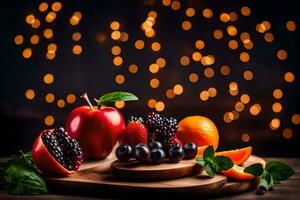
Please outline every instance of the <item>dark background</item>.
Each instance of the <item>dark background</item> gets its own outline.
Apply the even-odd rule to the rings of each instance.
[[[25,21],[25,17],[31,13],[43,19],[45,15],[38,12],[38,4],[43,1],[30,0],[10,0],[1,2],[0,23],[0,118],[1,125],[0,156],[16,153],[20,149],[29,150],[37,134],[46,127],[43,122],[45,116],[51,113],[55,118],[55,126],[63,125],[67,115],[74,108],[85,103],[78,98],[82,92],[88,92],[90,97],[98,97],[107,91],[122,90],[131,91],[140,97],[140,101],[128,103],[122,111],[125,118],[131,115],[144,115],[151,110],[147,106],[148,99],[153,98],[164,101],[166,106],[162,114],[177,117],[179,120],[188,115],[205,115],[212,119],[218,127],[221,141],[219,149],[231,149],[253,144],[255,154],[266,156],[300,156],[299,126],[291,124],[292,115],[300,112],[299,79],[299,27],[293,32],[286,31],[285,25],[288,20],[294,20],[298,26],[300,21],[298,2],[291,0],[280,1],[236,0],[221,1],[217,0],[196,1],[181,1],[181,9],[176,11],[162,5],[160,1],[133,1],[111,0],[102,1],[94,0],[85,1],[81,0],[61,1],[64,7],[57,14],[56,20],[49,24],[41,20],[41,27],[33,30]],[[203,76],[203,67],[193,62],[186,69],[180,65],[179,58],[183,55],[189,55],[196,50],[193,43],[198,39],[202,39],[207,43],[201,54],[213,54],[216,59],[214,66],[215,75],[211,80]],[[238,21],[233,23],[240,33],[234,38],[239,40],[239,34],[245,31],[249,32],[254,45],[253,50],[244,50],[240,41],[238,50],[229,50],[227,43],[231,37],[226,34],[226,27],[231,23],[224,23],[219,20],[220,12],[238,12]],[[240,94],[247,93],[251,95],[251,102],[240,115],[239,119],[228,124],[223,121],[224,112],[233,110],[238,97],[229,96],[228,85],[232,81],[239,82]],[[150,10],[155,10],[158,14],[154,28],[158,32],[155,38],[146,38],[140,27]],[[49,104],[45,102],[44,97],[48,92],[53,92],[57,98],[63,98],[71,92],[77,95],[77,102],[60,109],[55,103]],[[121,30],[129,33],[129,40],[125,42],[115,42],[110,37],[110,22],[116,20],[121,23]],[[271,31],[274,35],[274,42],[270,43],[265,42],[262,34],[255,31],[255,25],[267,19],[272,24]],[[272,113],[272,104],[275,100],[272,94],[274,88],[282,88],[285,96],[280,100],[284,110],[278,114]],[[25,47],[30,47],[29,38],[34,33],[39,34],[41,38],[39,45],[32,46],[33,54],[29,60],[22,58],[22,52]],[[110,51],[113,45],[121,45],[124,62],[119,70],[112,63],[113,56]],[[167,66],[157,74],[153,75],[148,72],[148,66],[158,57],[164,57],[167,61]],[[189,18],[184,15],[187,7],[195,7],[196,15],[190,19],[194,27],[189,31],[182,31],[181,22]],[[171,100],[167,99],[164,92],[178,82],[184,86],[184,93]],[[214,86],[218,91],[218,96],[203,103],[199,98],[199,92]],[[56,57],[52,62],[45,58],[47,46],[51,41],[57,43],[58,49]],[[68,21],[74,11],[82,11],[82,19],[78,26],[71,26]],[[249,106],[255,103],[260,103],[263,111],[256,117],[249,114]],[[275,131],[269,130],[269,122],[275,117],[281,118],[281,127]],[[292,71],[295,75],[295,80],[291,85],[283,81],[283,74],[287,71]],[[41,34],[45,28],[53,28],[55,38],[47,41]],[[231,76],[223,77],[219,72],[219,67],[225,64],[231,66]],[[280,49],[285,49],[288,53],[288,59],[280,62],[276,57],[276,52]],[[43,84],[43,76],[47,73],[53,73],[55,77],[54,83],[50,85]],[[240,63],[239,54],[243,51],[249,52],[251,56],[250,63]],[[114,76],[119,73],[125,74],[126,80],[124,85],[117,85],[114,81]],[[149,80],[154,77],[160,78],[161,84],[158,89],[150,89]],[[25,99],[24,92],[29,88],[33,88],[37,96],[31,101]],[[79,56],[73,55],[71,50],[74,43],[82,45],[83,53]],[[163,47],[157,54],[151,51],[150,44],[154,41],[159,41]],[[254,74],[253,81],[244,81],[242,74],[247,69],[251,69]],[[196,84],[191,84],[187,77],[190,72],[197,72],[200,78]],[[205,19],[201,13],[204,8],[211,8],[214,13],[213,19]],[[143,39],[146,47],[141,51],[134,49],[134,42],[138,39]],[[288,140],[282,137],[283,128],[291,128],[294,136]],[[222,29],[225,36],[220,40],[214,39],[212,34],[215,29]],[[250,6],[251,14],[248,18],[241,15],[240,10],[241,6]],[[21,46],[15,45],[13,41],[16,34],[22,34],[25,39]],[[137,64],[140,71],[136,74],[130,74],[126,68],[131,64]],[[71,34],[76,31],[81,32],[83,38],[78,42],[72,41]],[[244,143],[241,139],[242,133],[249,133],[251,141]],[[96,36],[103,32],[107,37],[104,42],[99,43]],[[46,1],[51,5],[52,1]]]

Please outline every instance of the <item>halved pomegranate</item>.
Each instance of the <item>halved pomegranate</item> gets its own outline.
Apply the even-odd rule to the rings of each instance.
[[[32,150],[32,154],[34,162],[38,169],[46,174],[57,175],[67,175],[73,173],[78,170],[83,161],[83,156],[82,151],[78,143],[75,139],[72,139],[64,129],[65,128],[59,127],[61,128],[46,130],[42,131],[36,139],[33,146]]]

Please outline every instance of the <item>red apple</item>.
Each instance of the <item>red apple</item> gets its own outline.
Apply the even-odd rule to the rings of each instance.
[[[88,99],[86,94],[82,95],[88,102],[89,106],[82,106],[74,109],[69,115],[66,122],[65,128],[69,135],[77,140],[79,144],[83,150],[83,154],[85,159],[104,159],[110,154],[112,150],[125,128],[124,120],[122,114],[116,109],[112,107],[108,107],[102,106],[100,108],[91,106],[92,105]]]

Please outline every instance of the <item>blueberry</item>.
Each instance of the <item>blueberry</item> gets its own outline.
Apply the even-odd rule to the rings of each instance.
[[[259,187],[256,192],[257,195],[262,195],[266,192],[266,188],[263,186],[259,186]]]
[[[130,145],[126,144],[123,144],[121,145],[117,148],[115,153],[117,158],[121,161],[128,161],[132,156],[132,149]]]
[[[183,149],[180,147],[177,146],[170,148],[169,152],[169,156],[170,162],[177,163],[181,161],[183,159],[185,154],[184,153]]]
[[[196,157],[198,149],[196,145],[197,144],[191,143],[186,143],[183,148],[185,155],[185,159],[192,159]]]
[[[165,152],[161,149],[154,149],[150,151],[152,152],[151,153],[150,158],[152,163],[156,164],[160,164],[164,161],[165,157]]]
[[[144,163],[149,161],[150,159],[150,149],[146,146],[148,145],[142,144],[138,144],[137,146],[136,144],[135,151],[135,156],[138,161]]]
[[[148,145],[151,150],[154,149],[162,149],[162,147],[163,147],[161,143],[157,141],[153,142],[150,142]]]

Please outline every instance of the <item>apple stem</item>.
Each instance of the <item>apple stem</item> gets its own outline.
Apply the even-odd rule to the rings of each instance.
[[[90,101],[88,97],[87,93],[83,93],[81,96],[81,98],[83,98],[88,104],[91,110],[92,108],[93,110],[93,106]]]

